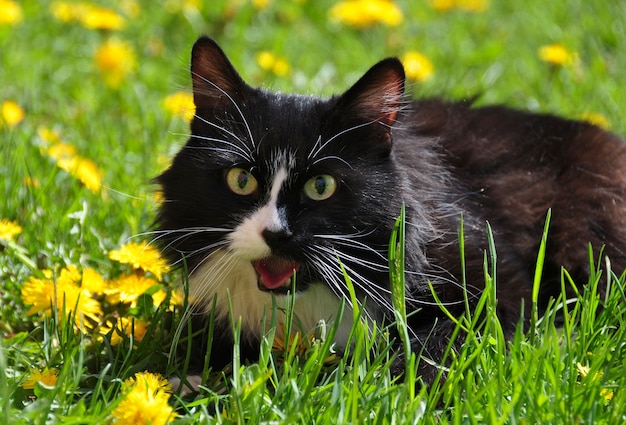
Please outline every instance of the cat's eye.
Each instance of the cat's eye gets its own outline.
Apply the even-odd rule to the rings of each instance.
[[[234,167],[229,170],[227,174],[226,179],[229,189],[236,194],[245,196],[254,193],[258,187],[258,183],[255,177],[248,171],[242,168]]]
[[[330,198],[335,192],[337,185],[335,180],[332,176],[325,174],[318,175],[308,180],[304,186],[304,192],[306,196],[313,200],[320,201]]]

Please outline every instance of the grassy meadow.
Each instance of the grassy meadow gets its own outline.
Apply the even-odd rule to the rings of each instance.
[[[287,343],[266,336],[259,364],[242,365],[236,355],[227,371],[206,371],[206,384],[198,395],[187,396],[171,390],[165,379],[185,369],[169,362],[171,342],[186,302],[174,290],[181,281],[181,272],[171,271],[147,242],[159,198],[151,181],[186,140],[190,112],[189,52],[198,35],[214,36],[247,82],[278,91],[326,95],[343,91],[374,63],[386,56],[399,56],[406,65],[410,92],[416,96],[477,97],[477,104],[503,103],[514,107],[584,119],[626,136],[626,45],[626,3],[620,1],[382,0],[166,0],[160,3],[144,0],[65,2],[0,0],[0,365],[0,424],[301,423],[305,424],[504,423],[626,423],[626,310],[624,277],[609,271],[604,259],[589,258],[594,265],[588,291],[577,301],[554,300],[555,311],[532,321],[530,328],[505,342],[495,314],[493,252],[486,253],[486,291],[476,311],[459,320],[458,332],[466,334],[463,351],[449,354],[448,378],[428,388],[415,385],[414,375],[396,379],[388,372],[392,357],[384,328],[370,338],[364,325],[354,326],[349,356],[337,359],[328,340],[305,338]],[[609,279],[609,295],[601,300],[592,288]],[[573,285],[564,272],[563,285]]]

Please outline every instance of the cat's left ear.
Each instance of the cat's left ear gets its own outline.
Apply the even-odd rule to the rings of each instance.
[[[194,102],[198,110],[215,109],[228,109],[243,101],[248,87],[216,42],[208,37],[201,37],[194,44],[191,57],[191,73],[193,85]]]
[[[405,74],[402,63],[396,58],[388,58],[376,64],[368,71],[341,97],[340,101],[342,110],[354,118],[366,122],[379,122],[390,130],[396,120],[404,98]]]

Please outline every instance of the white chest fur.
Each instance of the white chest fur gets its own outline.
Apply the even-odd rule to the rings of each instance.
[[[267,330],[264,325],[269,326],[272,315],[273,305],[276,305],[278,326],[284,325],[288,303],[292,303],[292,297],[283,295],[275,295],[258,289],[256,272],[250,262],[237,259],[225,250],[217,250],[191,275],[189,293],[194,304],[204,306],[207,311],[215,304],[215,316],[222,320],[230,320],[232,309],[232,316],[235,320],[242,319],[242,337],[246,338],[259,339]],[[321,321],[329,325],[337,321],[341,300],[325,284],[320,283],[310,285],[307,290],[296,295],[293,309],[294,320],[306,333],[315,332]],[[352,313],[347,303],[335,339],[337,344],[344,347],[352,327]],[[295,322],[292,327],[296,328]]]

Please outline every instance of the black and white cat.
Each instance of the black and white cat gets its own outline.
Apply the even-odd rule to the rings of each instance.
[[[272,93],[246,85],[213,39],[200,38],[192,48],[191,69],[196,114],[191,124],[191,137],[174,159],[170,168],[157,178],[164,197],[157,220],[162,248],[174,264],[186,264],[195,321],[203,321],[215,306],[215,326],[211,358],[213,367],[220,368],[232,359],[231,305],[233,317],[242,319],[242,358],[257,359],[260,338],[264,333],[263,318],[271,315],[273,295],[280,307],[293,285],[296,291],[295,312],[305,331],[335,319],[341,298],[349,298],[339,259],[363,301],[368,319],[388,323],[393,320],[389,285],[388,242],[403,202],[406,206],[406,291],[410,326],[415,348],[438,362],[453,327],[434,301],[427,282],[433,283],[441,300],[452,312],[464,310],[458,235],[461,214],[464,222],[466,274],[470,301],[476,299],[484,285],[483,258],[487,245],[485,221],[492,225],[498,257],[497,279],[498,312],[505,327],[511,330],[522,315],[522,300],[529,301],[536,258],[547,210],[553,209],[541,293],[541,303],[560,292],[560,269],[565,266],[578,284],[587,282],[589,242],[597,255],[602,246],[618,273],[626,269],[626,145],[616,136],[587,123],[496,107],[473,108],[470,102],[451,103],[437,99],[410,101],[404,95],[405,76],[401,62],[392,58],[377,63],[344,94],[327,99],[315,97]],[[352,314],[344,314],[335,342],[344,345],[351,327]],[[420,372],[426,382],[431,379],[436,369],[423,361]]]

